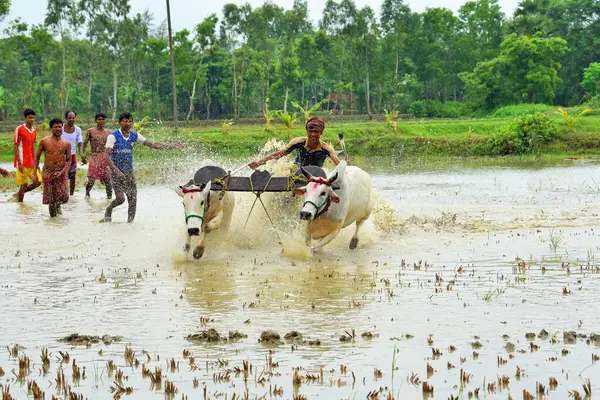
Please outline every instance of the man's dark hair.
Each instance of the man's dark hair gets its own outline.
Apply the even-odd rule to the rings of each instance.
[[[34,110],[30,108],[24,110],[23,114],[25,118],[30,115],[34,115],[35,116],[36,114]]]
[[[131,113],[127,112],[126,112],[119,114],[119,122],[121,122],[123,120],[132,120],[133,122],[133,117]]]
[[[70,110],[70,109],[66,111],[65,114],[65,119],[68,118],[68,114],[72,112],[73,114],[74,112],[74,116],[77,116],[77,112],[73,111],[75,110]]]
[[[97,119],[102,118],[106,119],[107,118],[105,114],[106,113],[101,112],[97,112],[95,116],[95,120],[99,120]]]
[[[49,125],[50,129],[52,129],[55,124],[59,124],[63,125],[63,121],[59,118],[54,118],[50,120]]]

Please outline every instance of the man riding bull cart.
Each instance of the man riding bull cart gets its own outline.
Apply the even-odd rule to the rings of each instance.
[[[295,161],[295,164],[302,167],[309,166],[315,166],[322,167],[327,157],[329,157],[337,167],[340,161],[336,154],[334,149],[328,144],[322,141],[321,138],[325,129],[325,123],[319,117],[313,117],[308,120],[305,126],[307,136],[298,137],[293,139],[282,149],[274,152],[258,160],[247,165],[254,170],[270,160],[278,159],[294,151],[297,153]]]
[[[311,219],[324,217],[333,203],[339,203],[339,197],[332,191],[342,188],[336,181],[338,176],[343,175],[347,164],[344,161],[342,170],[336,172],[334,177],[328,177],[322,167],[328,156],[338,168],[342,166],[334,148],[321,140],[326,124],[319,118],[310,118],[305,125],[307,136],[293,139],[282,149],[247,165],[255,169],[269,160],[278,159],[294,151],[298,152],[295,163],[299,168],[287,176],[276,177],[267,171],[255,171],[249,177],[235,176],[245,165],[231,173],[216,165],[205,165],[196,172],[192,180],[176,190],[183,199],[186,225],[188,235],[183,251],[191,250],[191,237],[197,237],[193,255],[197,260],[204,254],[205,234],[215,230],[227,230],[232,219],[232,213],[235,202],[230,192],[252,192],[256,197],[248,215],[252,212],[257,201],[260,202],[271,224],[275,226],[260,195],[265,192],[291,192],[297,194],[304,194],[307,183],[314,183],[312,189],[319,188],[324,184],[329,195],[321,198],[318,203],[312,200],[306,200],[304,204],[315,204],[315,209]],[[342,132],[339,136],[343,151],[347,154]],[[351,247],[356,247],[357,238]],[[341,228],[341,222],[335,233]],[[347,203],[343,208],[348,209]]]

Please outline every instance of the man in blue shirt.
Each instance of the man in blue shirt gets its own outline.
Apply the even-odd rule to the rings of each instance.
[[[116,197],[108,207],[105,213],[104,222],[110,222],[112,219],[112,210],[123,203],[126,195],[128,202],[128,222],[132,223],[135,217],[137,200],[137,188],[134,173],[132,153],[132,149],[136,143],[142,144],[154,149],[164,150],[169,149],[183,149],[184,145],[180,143],[172,144],[159,143],[147,139],[137,132],[131,132],[131,128],[133,123],[133,117],[131,113],[122,113],[119,117],[119,121],[120,129],[110,134],[107,138],[105,151],[105,155],[110,171],[112,184]]]

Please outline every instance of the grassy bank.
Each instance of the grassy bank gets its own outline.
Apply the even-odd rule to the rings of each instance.
[[[488,118],[482,119],[448,120],[423,120],[399,121],[397,135],[381,121],[342,121],[329,123],[323,139],[336,145],[338,133],[344,133],[348,150],[351,155],[369,157],[376,156],[400,158],[421,157],[481,157],[490,155],[486,143],[489,137],[498,132],[514,118]],[[266,132],[262,126],[234,124],[225,135],[219,126],[203,126],[182,128],[176,131],[172,128],[159,125],[151,125],[144,128],[143,135],[153,139],[163,141],[183,140],[187,145],[186,154],[195,153],[203,157],[214,155],[223,158],[248,157],[258,153],[269,140],[276,139],[283,143],[288,140],[287,129],[274,125],[273,132]],[[578,121],[574,132],[569,132],[560,116],[554,114],[552,118],[559,128],[557,136],[551,141],[542,145],[540,155],[583,157],[600,154],[600,116],[587,116]],[[0,161],[7,162],[13,160],[12,132],[2,132],[0,136]],[[169,155],[142,147],[136,151],[136,156],[139,160],[169,157],[177,157],[171,151]],[[291,137],[305,134],[301,123],[291,131]]]

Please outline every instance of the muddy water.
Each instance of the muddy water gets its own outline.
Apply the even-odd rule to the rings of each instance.
[[[430,168],[370,168],[378,198],[375,215],[360,237],[359,249],[351,253],[347,248],[352,232],[345,232],[321,252],[311,256],[284,236],[286,255],[282,255],[277,229],[294,236],[295,221],[289,196],[264,198],[277,227],[273,228],[258,204],[242,231],[253,198],[238,195],[237,217],[229,241],[209,244],[201,262],[190,261],[182,253],[184,220],[181,202],[168,185],[140,186],[136,223],[125,225],[125,208],[115,210],[113,225],[97,223],[107,205],[99,188],[88,201],[80,190],[64,208],[64,217],[51,221],[38,193],[28,196],[25,204],[0,203],[0,295],[3,317],[0,323],[0,365],[5,373],[0,382],[9,384],[13,398],[26,398],[28,385],[15,380],[20,368],[6,347],[23,346],[18,356],[28,355],[32,365],[27,379],[36,381],[49,398],[55,393],[59,351],[67,351],[80,368],[86,367],[85,379],[73,383],[71,364],[61,365],[72,391],[91,399],[112,399],[115,377],[106,366],[110,359],[124,373],[123,386],[132,388],[131,398],[163,398],[167,379],[178,389],[177,397],[204,398],[232,398],[233,394],[272,398],[292,398],[296,393],[311,398],[362,398],[377,390],[382,397],[420,398],[424,380],[434,388],[434,398],[465,397],[478,388],[480,398],[522,398],[523,389],[535,395],[538,381],[551,398],[565,399],[573,389],[584,395],[583,381],[590,377],[593,392],[599,391],[600,362],[592,362],[600,347],[583,337],[570,344],[564,340],[563,331],[600,335],[598,250],[599,180],[600,165],[582,162],[541,169],[446,167],[442,171]],[[122,342],[73,346],[56,340],[75,332],[90,335],[120,335]],[[236,330],[248,336],[235,342],[191,343],[185,337],[212,328],[224,336]],[[149,369],[162,368],[163,387],[152,387],[150,379],[141,377],[144,362]],[[267,344],[257,341],[266,329],[280,333],[281,343]],[[41,374],[40,349],[49,348],[51,363],[47,376]],[[125,346],[132,347],[140,367],[126,365]],[[295,329],[306,342],[287,342],[282,336]],[[242,373],[244,360],[253,365],[246,382]],[[180,367],[171,371],[166,362],[173,357]],[[182,354],[185,348],[194,356],[194,365]],[[495,382],[504,376],[510,378],[505,388]],[[549,377],[554,377],[559,385],[550,392]],[[340,337],[354,334],[355,338],[341,342]],[[299,381],[294,382],[294,368],[298,368]],[[536,337],[544,328],[550,336]],[[461,385],[460,370],[467,374]],[[173,185],[186,179],[170,179]],[[528,341],[526,333],[537,334]]]

